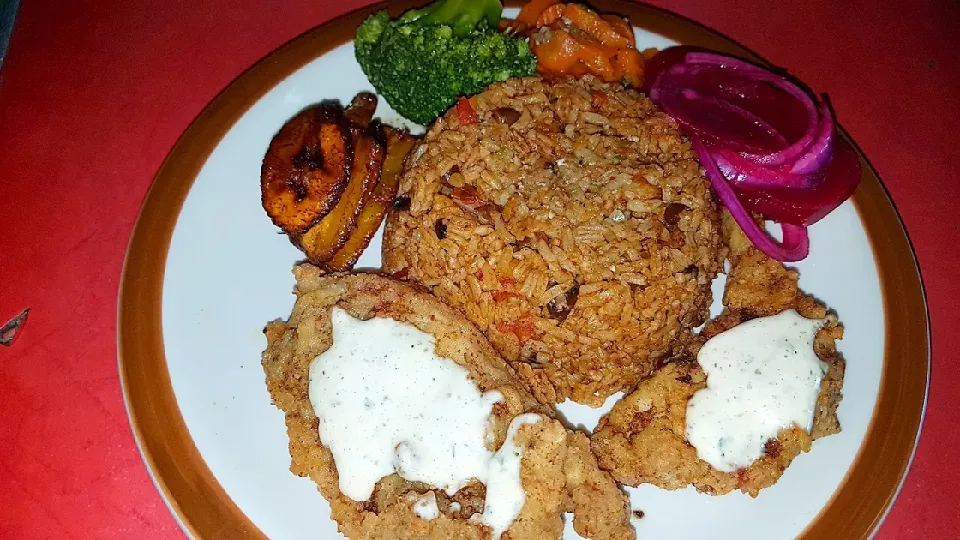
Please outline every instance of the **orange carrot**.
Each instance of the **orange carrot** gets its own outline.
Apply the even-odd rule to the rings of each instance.
[[[574,52],[576,45],[566,30],[553,30],[548,41],[534,45],[533,50],[538,59],[538,70],[542,73],[567,74],[577,62]]]
[[[617,15],[607,14],[602,16],[612,27],[616,32],[626,38],[629,43],[629,47],[635,47],[635,37],[633,28],[626,19]]]
[[[622,78],[633,86],[638,87],[642,85],[644,70],[644,64],[642,56],[636,49],[622,49],[615,54],[613,62],[617,70],[622,74]]]
[[[557,3],[549,6],[539,14],[535,24],[540,27],[550,26],[565,16],[566,11],[568,4],[561,4]]]
[[[537,25],[537,21],[541,14],[545,10],[553,5],[558,4],[561,0],[531,0],[523,6],[516,19],[516,21],[525,25],[533,26]]]
[[[559,3],[555,0],[531,0],[522,10],[518,21],[525,25],[549,29],[535,35],[531,42],[531,48],[538,59],[538,72],[542,75],[569,75],[578,76],[590,73],[607,82],[624,82],[637,87],[642,84],[645,57],[635,48],[633,28],[624,18],[614,15],[600,15],[582,4],[568,3]]]
[[[602,44],[610,47],[619,48],[627,47],[631,46],[631,40],[614,29],[610,22],[603,19],[595,12],[580,4],[566,4],[565,17],[571,21],[571,23],[596,39]]]
[[[546,43],[536,46],[534,50],[538,57],[541,71],[557,74],[567,74],[577,76],[587,73],[592,73],[605,80],[618,80],[618,75],[609,59],[616,53],[585,34],[576,34],[562,30],[553,30],[551,39]]]
[[[644,61],[648,61],[658,54],[661,50],[654,48],[645,48],[641,53]]]
[[[589,35],[581,33],[579,34],[573,34],[574,39],[581,45],[580,60],[587,68],[589,72],[596,74],[600,78],[607,81],[615,81],[620,80],[621,74],[616,68],[612,61],[617,53],[617,49],[603,44]]]

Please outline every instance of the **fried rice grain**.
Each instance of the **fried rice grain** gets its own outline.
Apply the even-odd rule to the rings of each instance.
[[[569,398],[596,407],[616,391],[631,389],[658,366],[709,315],[710,283],[720,269],[723,258],[718,207],[691,148],[672,121],[640,93],[588,77],[575,80],[512,79],[495,85],[470,100],[479,120],[465,125],[453,111],[437,121],[408,159],[394,210],[388,218],[383,250],[384,271],[423,284],[445,302],[460,309],[508,360],[542,403],[557,403]]]

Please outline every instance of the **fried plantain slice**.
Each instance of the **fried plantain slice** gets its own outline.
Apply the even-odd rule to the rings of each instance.
[[[305,232],[333,209],[347,186],[354,153],[353,142],[348,122],[340,106],[332,104],[321,104],[305,109],[287,122],[273,138],[262,163],[261,176],[261,198],[263,207],[274,224],[290,235]]]
[[[392,204],[398,190],[399,180],[405,158],[418,140],[406,130],[398,130],[387,127],[387,153],[382,168],[380,179],[357,218],[356,227],[343,246],[325,266],[332,271],[347,271],[352,269],[376,232]]]
[[[374,115],[377,104],[377,95],[371,92],[360,92],[354,96],[344,113],[348,120],[354,124],[362,128],[366,128],[370,123]]]
[[[386,139],[382,125],[378,122],[373,122],[362,132],[358,130],[355,139],[355,150],[350,179],[339,201],[334,208],[315,225],[297,239],[299,246],[313,264],[324,265],[344,245],[355,227],[359,215],[363,206],[372,193],[380,178],[382,166],[386,155]]]

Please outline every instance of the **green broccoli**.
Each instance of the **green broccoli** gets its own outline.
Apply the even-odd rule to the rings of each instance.
[[[443,24],[453,27],[455,36],[462,36],[466,35],[476,28],[483,20],[489,29],[498,27],[503,7],[499,0],[440,0],[424,8],[411,10],[405,13],[401,18],[405,23],[417,20],[423,23],[432,24]]]
[[[375,88],[398,113],[417,123],[429,124],[454,104],[458,98],[478,93],[494,82],[535,73],[536,59],[530,50],[526,40],[498,31],[496,27],[502,10],[499,0],[440,0],[424,8],[410,11],[392,21],[385,10],[370,17],[358,27],[355,43],[356,59]]]

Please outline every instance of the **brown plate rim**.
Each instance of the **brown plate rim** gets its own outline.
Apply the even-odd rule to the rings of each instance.
[[[206,159],[236,120],[271,88],[310,61],[352,38],[354,28],[365,16],[385,7],[394,15],[424,0],[401,0],[364,7],[331,20],[299,36],[255,64],[220,93],[187,128],[161,166],[147,194],[132,233],[124,263],[118,301],[118,363],[125,404],[140,452],[158,490],[185,531],[196,538],[267,538],[232,501],[214,477],[191,439],[175,398],[166,366],[161,327],[161,303],[166,257],[180,208]],[[860,152],[864,167],[863,180],[853,200],[872,247],[880,278],[885,316],[885,354],[880,388],[872,419],[858,453],[840,487],[800,537],[805,539],[866,538],[874,533],[892,505],[911,464],[925,410],[930,370],[930,339],[926,299],[914,251],[894,205],[875,172]],[[675,40],[760,60],[757,54],[699,23],[656,7],[619,0],[591,0],[597,9],[628,15],[634,25]]]

